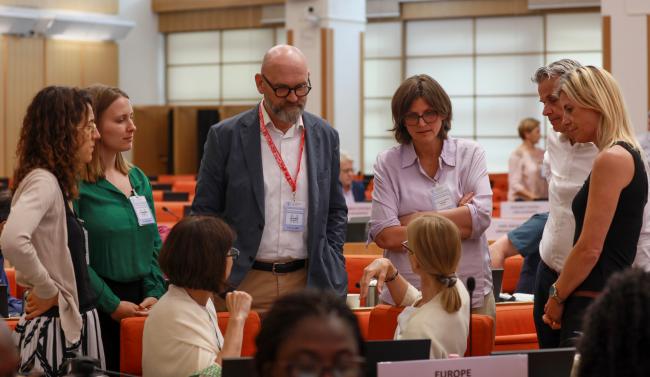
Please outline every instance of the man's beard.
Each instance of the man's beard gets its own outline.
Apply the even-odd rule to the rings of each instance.
[[[278,106],[273,105],[270,101],[266,101],[270,105],[271,111],[280,121],[285,122],[291,124],[295,124],[299,120],[302,115],[304,111],[304,104],[297,103],[291,107],[290,105]]]

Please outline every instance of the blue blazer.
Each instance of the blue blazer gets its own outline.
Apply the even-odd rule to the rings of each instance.
[[[258,106],[252,109],[212,126],[207,137],[197,181],[196,193],[192,206],[192,214],[217,215],[233,227],[237,235],[234,246],[240,250],[241,255],[235,262],[229,280],[231,286],[238,286],[255,261],[265,223],[264,210],[264,193]],[[305,112],[302,116],[306,132],[305,143],[309,189],[307,236],[308,258],[308,286],[332,290],[341,295],[347,294],[347,275],[342,251],[347,228],[347,209],[339,179],[339,134],[321,118]]]
[[[352,181],[351,188],[355,202],[365,202],[365,188],[363,182],[356,181]]]

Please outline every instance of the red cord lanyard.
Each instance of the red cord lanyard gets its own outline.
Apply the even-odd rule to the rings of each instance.
[[[263,102],[261,102],[259,109],[260,129],[267,142],[268,145],[279,167],[283,173],[287,182],[290,186],[292,191],[294,202],[297,188],[297,180],[301,167],[301,163],[305,140],[305,131],[304,127],[301,137],[298,161],[295,178],[292,178],[284,162],[280,153],[275,145],[265,124],[262,110]]]

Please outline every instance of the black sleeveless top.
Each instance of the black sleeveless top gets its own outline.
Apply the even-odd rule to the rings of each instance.
[[[635,170],[631,182],[621,191],[615,212],[604,242],[601,254],[596,264],[585,280],[576,290],[602,291],[608,279],[613,273],[631,266],[636,255],[637,245],[643,221],[644,208],[648,198],[648,181],[644,164],[639,151],[625,142],[620,141],[615,144],[626,149],[633,157]],[[574,238],[574,246],[582,231],[586,209],[591,173],[576,195],[572,203],[572,209],[576,223]]]
[[[81,221],[69,207],[66,203],[66,220],[68,239],[68,247],[70,252],[74,270],[80,313],[86,312],[94,308],[96,298],[92,289],[89,278],[86,250],[86,236]]]

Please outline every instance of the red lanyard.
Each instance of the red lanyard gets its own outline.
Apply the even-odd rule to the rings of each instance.
[[[300,145],[299,154],[295,178],[292,178],[284,162],[280,153],[275,145],[265,124],[262,109],[263,103],[260,103],[259,111],[260,129],[267,142],[268,145],[279,167],[282,171],[286,180],[290,186],[295,197],[295,195],[297,188],[297,181],[301,166],[301,163],[305,140],[305,129],[303,128]]]

